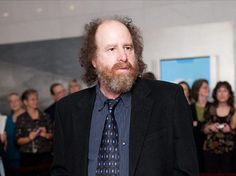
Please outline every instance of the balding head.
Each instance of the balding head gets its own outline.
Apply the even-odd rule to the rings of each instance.
[[[125,26],[129,32],[132,39],[134,49],[135,57],[137,60],[139,68],[139,74],[141,74],[146,67],[146,65],[142,60],[143,42],[139,29],[135,26],[130,18],[124,17],[126,18],[115,17],[114,18],[108,19],[97,19],[93,20],[88,24],[85,27],[84,41],[80,54],[80,61],[81,65],[85,70],[85,74],[84,74],[82,79],[88,84],[86,85],[91,85],[95,83],[96,82],[98,77],[95,69],[92,64],[92,59],[96,56],[97,48],[96,41],[95,37],[97,33],[101,28],[100,27],[105,26],[112,23],[115,24],[123,24],[124,28]]]

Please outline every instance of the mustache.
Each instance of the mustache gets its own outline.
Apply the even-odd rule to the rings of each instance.
[[[120,69],[129,69],[133,68],[131,64],[129,63],[131,62],[128,62],[124,63],[117,63],[111,68],[115,70]]]

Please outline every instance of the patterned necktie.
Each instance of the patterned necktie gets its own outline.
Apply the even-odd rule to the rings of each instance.
[[[101,142],[99,150],[97,163],[96,176],[118,176],[119,174],[119,144],[119,139],[118,128],[117,123],[114,116],[114,110],[120,99],[120,98],[114,100],[108,99],[106,102],[108,106],[108,112],[109,112],[106,118],[103,131],[102,136]]]

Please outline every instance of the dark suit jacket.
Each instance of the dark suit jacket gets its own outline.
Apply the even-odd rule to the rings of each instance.
[[[54,103],[44,110],[45,113],[49,115],[50,118],[52,123],[54,122],[55,117],[56,103],[55,101]]]
[[[129,176],[167,176],[198,175],[198,168],[195,148],[192,131],[192,127],[191,114],[189,106],[180,87],[174,84],[159,81],[143,80],[138,79],[130,92],[132,96],[130,133],[129,158]],[[79,92],[63,99],[57,103],[54,150],[54,160],[51,171],[52,176],[87,176],[89,135],[92,112],[96,94],[94,87]]]
[[[203,132],[203,127],[205,124],[205,120],[204,122],[200,122],[197,117],[196,103],[192,103],[190,107],[191,107],[193,121],[197,121],[197,126],[194,126],[193,129],[193,133],[195,141],[197,153],[198,159],[199,170],[200,172],[204,172],[205,171],[204,166],[205,165],[204,162],[205,162],[204,159],[203,145],[206,138],[206,136]],[[207,111],[210,105],[210,104],[208,101],[206,105],[204,111]]]

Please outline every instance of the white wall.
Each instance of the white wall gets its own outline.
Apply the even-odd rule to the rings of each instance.
[[[234,43],[236,40],[235,34],[236,30],[232,31],[233,25],[236,21],[236,1],[228,0],[206,0],[202,1],[196,0],[167,0],[163,1],[143,0],[122,1],[110,0],[73,1],[69,0],[54,1],[48,0],[42,1],[12,0],[10,1],[0,1],[0,44],[30,41],[71,37],[78,36],[82,34],[84,24],[88,22],[91,18],[103,16],[108,16],[116,14],[123,15],[127,15],[133,18],[135,22],[143,31],[145,44],[144,53],[144,59],[148,63],[150,70],[154,71],[158,74],[158,62],[160,58],[172,58],[181,57],[204,56],[208,55],[219,58],[218,80],[228,80],[235,87],[236,84],[234,78],[236,72],[234,60],[234,54],[236,50]],[[7,18],[3,17],[3,12],[10,12]],[[68,10],[71,4],[75,6],[75,10]],[[39,14],[36,10],[39,7],[43,9]],[[226,23],[224,21],[232,21],[232,23]],[[224,22],[221,24],[216,24],[219,22]]]
[[[149,66],[149,69],[157,74],[157,77],[159,77],[159,59],[178,58],[194,57],[203,56],[209,56],[213,59],[212,68],[212,83],[211,87],[215,86],[216,81],[223,80],[229,81],[234,89],[235,83],[234,42],[234,27],[232,22],[226,22],[222,23],[202,24],[197,25],[183,26],[172,27],[154,30],[145,31],[144,39],[145,43],[144,57]],[[214,68],[218,66],[218,68]]]

